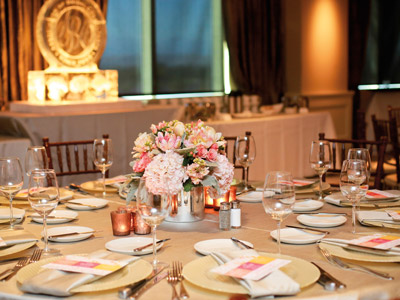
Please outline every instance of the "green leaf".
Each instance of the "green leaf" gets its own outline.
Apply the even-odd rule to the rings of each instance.
[[[181,155],[185,155],[195,151],[196,147],[189,147],[191,148],[175,149],[175,152]]]
[[[195,188],[195,186],[191,180],[192,179],[188,179],[183,185],[184,189],[185,192],[189,192],[194,186]]]

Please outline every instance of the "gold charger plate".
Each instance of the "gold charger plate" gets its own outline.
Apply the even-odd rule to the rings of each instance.
[[[359,204],[360,207],[367,208],[380,208],[395,207],[399,207],[400,205],[400,199],[399,201],[395,201],[387,202],[380,201],[376,203],[370,203],[362,202],[362,200]],[[351,202],[343,201],[337,206],[344,207],[350,207],[352,206]]]
[[[60,200],[65,200],[72,199],[74,195],[74,192],[64,188],[59,188],[60,198]],[[18,200],[22,203],[28,201],[28,194],[26,193],[16,193],[18,194],[14,197],[13,201],[13,205],[15,203],[14,201],[17,200]]]
[[[32,241],[34,242],[30,242],[18,244],[8,247],[4,249],[0,249],[0,257],[6,256],[20,252],[21,252],[35,245],[38,242]]]
[[[305,188],[295,189],[295,193],[298,194],[314,193],[319,191],[319,185],[318,183],[314,185],[313,185],[309,188]],[[329,183],[325,182],[323,182],[322,185],[322,191],[324,191],[329,190],[331,186]]]
[[[214,273],[209,271],[211,269],[218,266],[218,263],[210,256],[204,256],[206,257],[199,258],[185,265],[183,269],[183,274],[184,278],[193,284],[209,290],[233,294],[248,294],[247,290],[232,278]],[[316,282],[320,275],[318,268],[305,260],[290,256],[259,252],[263,255],[271,257],[277,257],[293,261],[280,269],[283,272],[297,282],[298,282],[301,288],[306,287]]]
[[[85,182],[80,185],[81,188],[89,192],[100,193],[104,192],[103,191],[103,186],[101,181],[87,181],[89,182]],[[106,193],[116,193],[118,192],[118,188],[109,186],[106,185]]]
[[[351,260],[363,261],[372,262],[400,262],[400,255],[396,256],[376,255],[368,253],[349,250],[343,248],[339,246],[335,245],[327,244],[322,242],[317,246],[324,248],[334,256]]]
[[[113,289],[125,286],[139,281],[150,275],[153,269],[150,263],[141,259],[140,259],[133,262],[120,270],[93,282],[86,284],[80,286],[72,289],[71,292],[75,293],[88,292],[95,292]],[[25,281],[31,278],[45,269],[41,269],[41,266],[61,258],[63,256],[58,256],[42,260],[36,263],[30,264],[21,269],[16,275],[17,281],[22,284]]]

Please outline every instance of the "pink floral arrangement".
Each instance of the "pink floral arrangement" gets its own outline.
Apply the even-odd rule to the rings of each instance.
[[[218,196],[227,192],[233,179],[234,168],[225,155],[226,142],[221,133],[217,133],[212,127],[205,125],[200,119],[198,122],[185,124],[179,121],[175,120],[168,122],[162,122],[150,127],[152,133],[140,133],[134,143],[132,167],[134,172],[133,177],[146,177],[146,186],[153,194],[167,194],[174,195],[183,190],[188,191],[197,186],[210,186],[209,192],[211,196]]]

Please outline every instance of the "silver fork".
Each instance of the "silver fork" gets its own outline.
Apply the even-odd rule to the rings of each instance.
[[[394,278],[389,275],[389,274],[376,271],[366,267],[359,265],[352,264],[352,265],[349,264],[344,262],[339,258],[332,255],[329,251],[324,248],[320,247],[320,250],[322,254],[330,263],[339,267],[343,269],[347,269],[367,273],[378,277],[381,278],[389,280],[393,280]]]
[[[180,298],[185,299],[189,298],[189,296],[183,284],[182,264],[182,263],[178,261],[174,261],[176,262],[173,262],[173,270],[176,270],[178,280],[180,283],[180,292],[179,294]]]
[[[27,257],[21,258],[14,267],[7,270],[0,274],[0,281],[7,280],[13,276],[10,275],[14,274],[20,269],[27,264],[28,264],[29,260],[28,256]]]
[[[167,279],[168,283],[172,286],[173,291],[172,295],[171,300],[178,300],[180,299],[176,290],[176,285],[178,282],[178,278],[173,270],[174,269],[170,270],[169,269]]]

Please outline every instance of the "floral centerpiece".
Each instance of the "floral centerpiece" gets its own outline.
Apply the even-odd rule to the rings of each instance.
[[[209,186],[209,195],[214,198],[227,192],[233,179],[234,167],[227,159],[225,151],[226,142],[221,133],[217,133],[212,127],[206,125],[201,120],[186,124],[176,120],[168,122],[161,122],[150,127],[152,133],[140,133],[134,143],[133,152],[133,161],[129,164],[133,167],[132,180],[128,183],[129,191],[127,197],[128,203],[133,196],[137,188],[137,177],[144,177],[146,181],[146,186],[153,194],[162,194],[175,195],[183,190],[187,192],[198,186]]]

